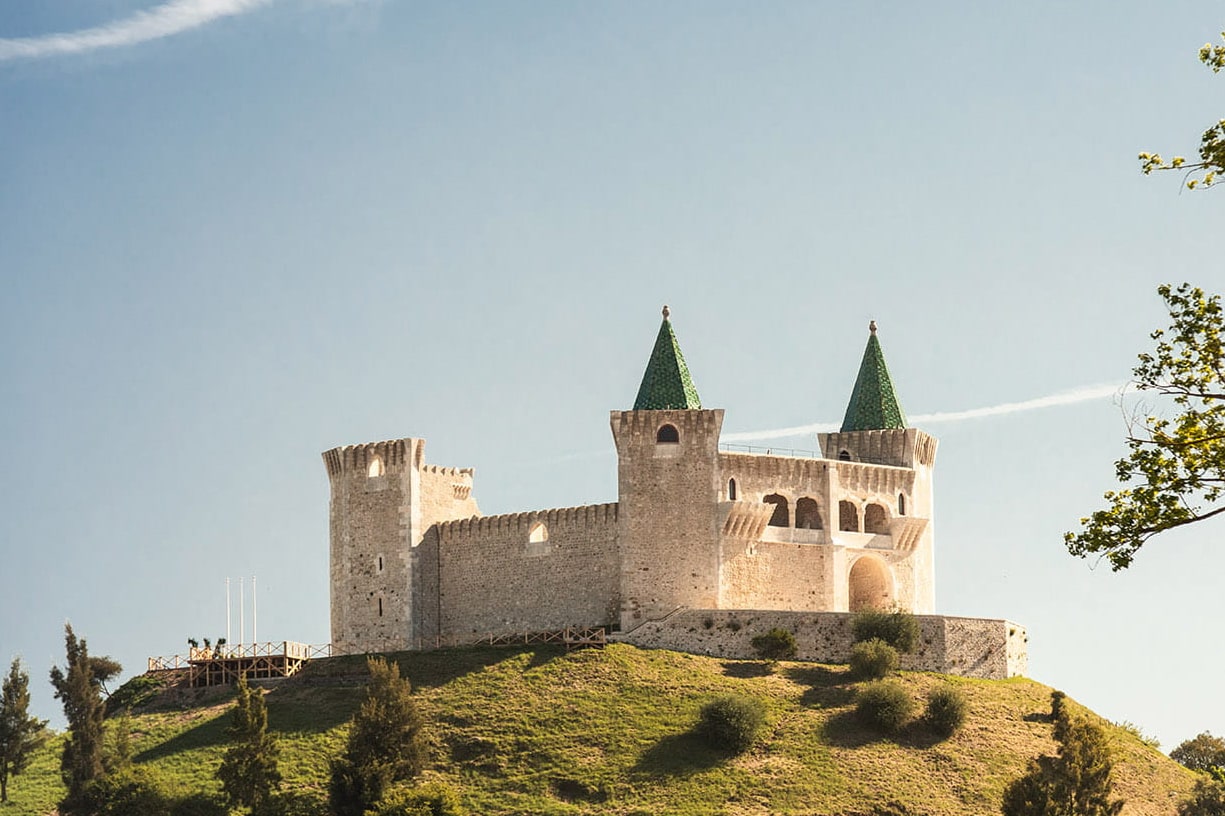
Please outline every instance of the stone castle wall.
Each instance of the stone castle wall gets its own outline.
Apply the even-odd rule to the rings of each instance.
[[[775,627],[787,629],[795,634],[801,660],[828,663],[847,663],[853,641],[851,631],[852,613],[814,613],[750,610],[709,610],[685,609],[619,636],[621,640],[645,648],[659,648],[739,659],[756,658],[750,639]],[[1001,679],[1026,673],[1028,636],[1023,627],[1005,620],[919,615],[920,643],[915,654],[902,656],[901,668],[989,679]]]
[[[439,522],[419,548],[415,565],[419,577],[418,631],[419,641],[466,642],[485,635],[555,630],[573,626],[608,626],[616,621],[619,607],[620,561],[617,548],[618,504],[612,503]]]
[[[719,607],[733,609],[818,610],[836,608],[838,601],[835,578],[846,574],[844,551],[823,545],[770,542],[725,537],[721,549],[722,568]]]

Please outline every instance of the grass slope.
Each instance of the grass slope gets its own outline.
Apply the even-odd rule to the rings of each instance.
[[[771,673],[759,664],[615,645],[568,654],[554,650],[468,649],[394,655],[414,687],[430,726],[432,764],[425,777],[450,783],[473,814],[832,814],[870,816],[875,812],[943,816],[998,813],[1002,791],[1035,754],[1055,751],[1048,719],[1050,689],[1030,680],[984,681],[907,672],[899,679],[918,701],[937,683],[955,683],[971,704],[965,728],[948,741],[938,741],[916,726],[891,739],[860,727],[852,715],[855,686],[842,667],[783,662]],[[267,696],[270,724],[282,744],[281,768],[289,788],[307,800],[325,801],[328,759],[339,753],[364,680],[364,662],[356,657],[313,662],[301,675],[274,687]],[[217,792],[213,774],[221,758],[231,694],[227,689],[171,693],[132,716],[135,761],[161,771],[178,794]],[[1135,816],[1170,814],[1194,782],[1192,774],[1123,730],[1107,725],[1116,759],[1115,790],[1129,802],[1123,813]],[[746,753],[733,759],[711,751],[690,733],[702,704],[727,691],[750,694],[764,700],[769,716],[764,736]],[[57,740],[10,787],[10,805],[0,809],[2,816],[49,814],[60,795]]]

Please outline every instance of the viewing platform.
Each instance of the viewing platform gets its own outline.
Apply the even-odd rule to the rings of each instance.
[[[235,683],[242,676],[252,679],[268,679],[289,677],[297,673],[308,660],[332,656],[331,644],[311,645],[288,641],[249,644],[223,645],[219,647],[190,647],[187,655],[148,658],[147,673],[168,676],[170,685],[196,688]]]

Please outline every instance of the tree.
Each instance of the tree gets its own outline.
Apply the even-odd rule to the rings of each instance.
[[[66,668],[52,667],[50,674],[56,698],[61,700],[68,726],[68,734],[61,760],[61,774],[67,789],[66,797],[60,804],[61,813],[86,812],[88,787],[103,776],[103,724],[105,713],[100,680],[94,675],[94,666],[114,667],[118,674],[119,664],[108,658],[101,658],[105,663],[97,663],[89,657],[86,641],[76,637],[70,624],[66,624]]]
[[[1113,765],[1105,734],[1099,726],[1070,711],[1062,692],[1056,691],[1052,693],[1052,713],[1054,737],[1059,744],[1056,756],[1042,755],[1030,761],[1026,774],[1013,781],[1005,791],[1002,806],[1003,816],[1117,816],[1125,802],[1111,799]]]
[[[333,761],[329,793],[330,804],[336,816],[359,816],[376,806],[391,783],[411,778],[421,771],[425,754],[422,731],[423,721],[411,696],[411,686],[408,680],[401,678],[398,665],[375,656],[367,661],[370,676],[363,700],[352,721],[344,756]]]
[[[1225,785],[1218,779],[1204,777],[1198,780],[1190,797],[1179,804],[1178,809],[1179,816],[1225,816]]]
[[[282,779],[277,767],[279,749],[273,736],[267,732],[267,712],[261,691],[248,687],[244,674],[238,681],[236,702],[231,714],[231,724],[227,730],[227,735],[231,743],[217,772],[217,778],[221,781],[224,795],[231,807],[248,807],[255,813],[261,812],[271,799],[274,790],[278,788]]]
[[[28,673],[22,670],[19,658],[15,658],[0,688],[0,803],[8,802],[7,793],[9,779],[18,775],[25,770],[33,753],[42,745],[46,738],[45,727],[47,722],[30,716],[28,710],[30,699]]]
[[[1225,513],[1225,325],[1220,298],[1184,283],[1174,290],[1169,284],[1157,288],[1171,314],[1171,328],[1151,333],[1157,345],[1153,353],[1141,353],[1134,372],[1136,388],[1172,401],[1176,415],[1171,419],[1150,415],[1132,419],[1126,441],[1130,453],[1115,463],[1116,476],[1124,488],[1104,493],[1110,506],[1081,519],[1082,531],[1065,533],[1065,542],[1072,555],[1106,557],[1114,571],[1129,567],[1138,549],[1155,534]]]
[[[763,634],[755,636],[751,639],[751,646],[762,660],[772,663],[782,660],[794,659],[798,650],[796,639],[793,633],[786,629],[774,628]]]
[[[1212,735],[1208,732],[1203,732],[1192,739],[1186,740],[1181,743],[1170,752],[1170,757],[1184,766],[1194,771],[1209,772],[1214,768],[1225,769],[1225,740]]]
[[[1184,170],[1190,175],[1198,171],[1203,171],[1203,175],[1197,178],[1191,178],[1186,182],[1189,189],[1211,186],[1218,182],[1217,176],[1225,171],[1225,119],[1221,119],[1202,134],[1199,151],[1200,161],[1187,164],[1185,157],[1177,156],[1166,162],[1158,153],[1139,153],[1142,172],[1147,175],[1156,170]],[[1225,68],[1225,46],[1207,43],[1199,50],[1199,59],[1216,73]]]

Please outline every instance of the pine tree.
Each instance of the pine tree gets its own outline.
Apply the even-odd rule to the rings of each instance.
[[[267,805],[282,779],[277,766],[279,750],[274,737],[267,732],[267,712],[261,691],[250,689],[243,675],[237,685],[237,696],[227,734],[231,743],[217,772],[217,778],[221,781],[224,795],[231,807],[247,807],[258,814]]]
[[[8,802],[7,793],[9,779],[18,775],[25,770],[32,755],[44,742],[46,721],[29,716],[29,674],[21,669],[20,659],[15,657],[0,690],[0,803]]]
[[[66,670],[54,666],[50,672],[56,698],[61,700],[68,726],[68,738],[65,743],[61,760],[61,774],[67,789],[66,797],[60,804],[60,812],[71,813],[87,808],[87,795],[89,786],[104,775],[103,752],[105,706],[102,698],[100,682],[96,680],[85,640],[76,637],[70,624],[66,624]]]
[[[423,721],[411,696],[411,684],[400,676],[398,665],[377,657],[367,660],[370,676],[363,701],[351,724],[345,755],[333,761],[329,796],[331,805],[336,816],[359,816],[376,805],[391,782],[409,779],[419,773],[424,760],[422,733]]]
[[[1124,801],[1111,799],[1112,760],[1105,733],[1100,727],[1070,711],[1063,693],[1055,690],[1052,694],[1052,714],[1054,736],[1059,745],[1056,756],[1040,756],[1030,762],[1026,774],[1012,782],[1005,792],[1002,805],[1003,816],[1118,816]]]

